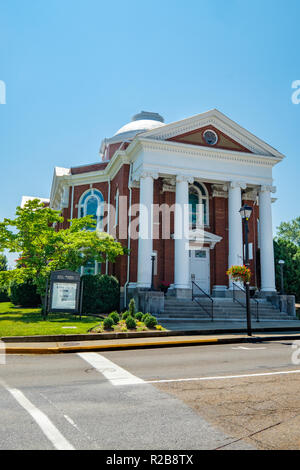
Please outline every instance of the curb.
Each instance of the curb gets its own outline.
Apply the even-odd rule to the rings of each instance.
[[[151,331],[135,333],[137,332],[115,333],[114,332],[108,333],[80,334],[58,335],[22,336],[14,336],[0,337],[0,340],[5,343],[26,343],[59,342],[75,342],[104,340],[119,339],[117,340],[128,339],[137,339],[176,336],[195,336],[200,335],[204,336],[220,334],[247,334],[247,328],[216,329],[218,328],[213,329],[201,330],[177,330]],[[252,328],[252,333],[276,332],[280,333],[289,332],[300,332],[300,324],[299,326],[285,327],[264,327]]]
[[[130,343],[121,343],[97,345],[84,345],[80,344],[76,345],[45,347],[47,348],[36,347],[23,348],[21,347],[6,347],[6,354],[52,354],[97,351],[118,350],[141,349],[163,347],[197,346],[204,345],[227,344],[250,343],[261,343],[270,341],[293,340],[300,339],[300,335],[276,335],[278,336],[260,337],[255,336],[249,337],[219,338],[195,339],[185,340],[157,341]]]

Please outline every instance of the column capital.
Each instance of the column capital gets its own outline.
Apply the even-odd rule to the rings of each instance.
[[[230,181],[228,185],[229,189],[236,189],[234,188],[246,189],[247,186],[246,183],[237,181]]]
[[[156,171],[152,170],[142,170],[142,171],[136,174],[133,178],[135,181],[140,181],[138,180],[143,179],[149,177],[150,177],[155,180],[158,179],[159,175],[160,174]]]
[[[260,188],[259,192],[268,192],[275,193],[276,191],[276,186],[268,185],[262,185]]]
[[[176,182],[180,183],[181,182],[187,182],[191,184],[194,182],[194,178],[192,176],[186,175],[176,175]]]

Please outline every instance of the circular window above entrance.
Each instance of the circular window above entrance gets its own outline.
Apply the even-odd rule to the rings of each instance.
[[[218,140],[218,137],[216,133],[212,130],[207,130],[203,133],[203,137],[205,141],[207,144],[208,145],[212,146],[216,144]]]

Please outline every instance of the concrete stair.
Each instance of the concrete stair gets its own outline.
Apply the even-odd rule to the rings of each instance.
[[[160,321],[185,320],[190,321],[205,320],[207,321],[211,319],[209,313],[211,310],[211,301],[207,298],[199,298],[200,305],[194,300],[171,298],[173,297],[165,297],[165,310],[156,316]],[[246,308],[229,298],[214,298],[214,320],[240,320],[245,321],[246,317]],[[291,317],[275,308],[271,303],[265,300],[259,300],[259,319],[262,321],[268,320],[272,321],[281,320],[291,320]],[[254,301],[251,301],[252,320],[256,320],[256,305]]]

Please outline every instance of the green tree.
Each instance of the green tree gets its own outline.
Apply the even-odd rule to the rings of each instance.
[[[5,255],[0,253],[0,271],[7,271],[7,259]]]
[[[300,247],[300,217],[298,217],[289,222],[282,222],[277,229],[278,238],[286,240],[291,242]]]
[[[47,207],[37,199],[27,202],[23,208],[17,206],[15,219],[5,219],[0,225],[0,250],[6,249],[11,252],[16,252],[20,254],[18,261],[17,268],[11,271],[0,272],[0,285],[7,285],[12,281],[22,283],[31,280],[37,286],[39,294],[44,295],[46,280],[52,271],[60,269],[67,269],[75,271],[88,262],[94,260],[101,263],[106,260],[114,262],[117,256],[124,254],[125,250],[120,243],[115,241],[109,234],[94,230],[95,222],[91,215],[80,219],[73,219],[69,229],[56,230],[56,226],[64,221],[59,212]]]
[[[274,242],[275,267],[276,273],[276,286],[279,292],[281,284],[280,279],[280,267],[278,261],[281,259],[285,261],[284,268],[284,287],[285,293],[295,295],[297,299],[300,299],[300,247],[290,241],[283,238],[277,238]]]

